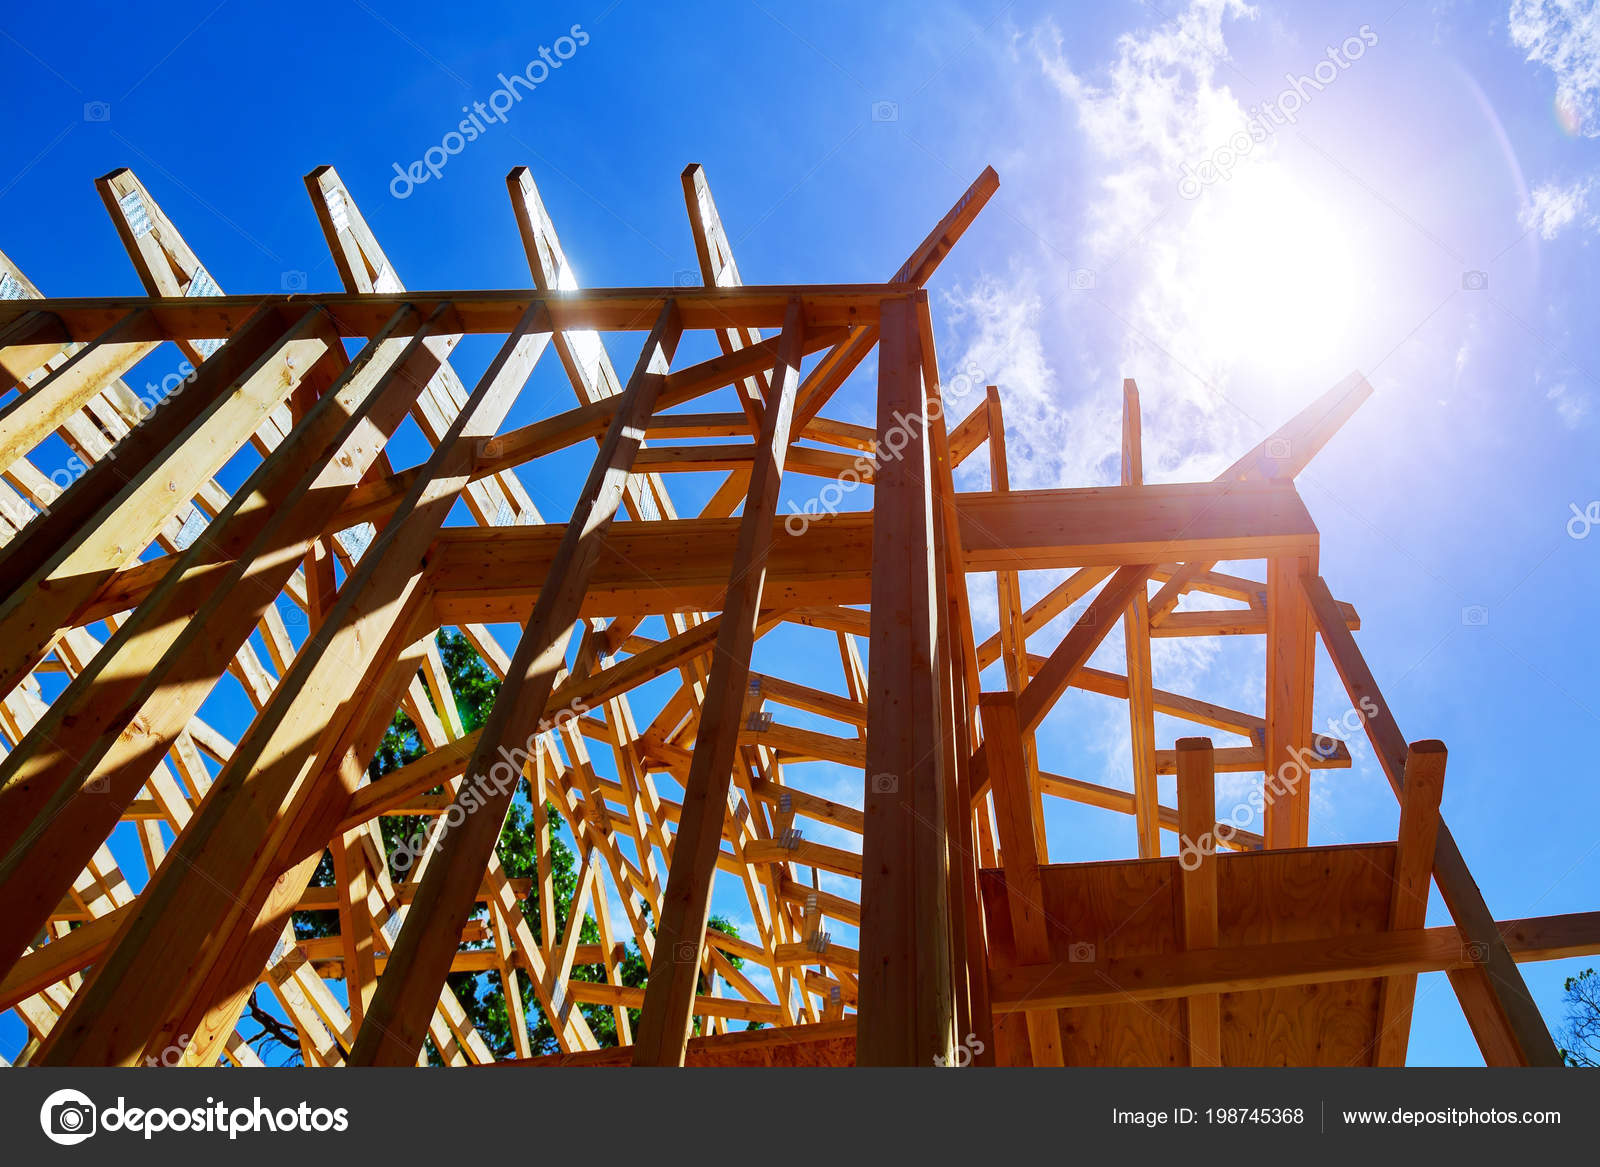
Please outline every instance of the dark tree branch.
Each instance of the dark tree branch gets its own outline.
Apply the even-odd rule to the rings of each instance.
[[[262,1028],[260,1032],[247,1040],[261,1054],[262,1047],[256,1043],[274,1042],[297,1054],[301,1051],[300,1037],[296,1028],[279,1019],[263,1008],[252,993],[247,1002],[248,1017]]]

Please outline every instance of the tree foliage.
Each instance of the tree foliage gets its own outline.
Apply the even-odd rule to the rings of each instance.
[[[448,628],[439,633],[439,649],[464,728],[469,733],[483,726],[501,685],[466,637]],[[545,921],[541,917],[537,880],[538,829],[525,791],[518,790],[496,848],[507,877],[534,881],[521,909],[532,935],[543,945]],[[514,1056],[515,1050],[503,978],[497,973],[452,972],[447,980],[467,1015],[496,1057]],[[554,938],[564,937],[578,877],[576,856],[555,826],[559,819],[555,806],[548,804],[546,816],[555,907]],[[412,718],[398,710],[383,737],[368,773],[375,780],[423,756],[426,751]],[[429,816],[384,816],[379,820],[393,880],[397,885],[410,874],[405,843],[431,827]],[[554,1030],[539,1006],[527,970],[519,968],[517,979],[528,1024],[530,1045],[535,1055],[559,1050]],[[290,1061],[299,1061],[298,1037],[293,1028],[252,998],[249,1009],[261,1031],[249,1040],[262,1052],[279,1045],[290,1051]],[[339,923],[336,911],[296,912],[292,920],[299,940],[338,934]],[[577,1005],[601,1047],[618,1045],[616,1016],[610,1006]],[[617,971],[622,985],[638,988],[647,983],[646,966],[636,944],[629,940]],[[334,885],[332,854],[325,852],[312,880],[313,887]],[[597,945],[601,939],[595,918],[587,913],[579,924],[579,942]],[[574,965],[572,980],[605,981],[602,965]],[[712,917],[710,927],[737,938],[737,929],[723,917]],[[439,1064],[439,1053],[428,1042],[429,1061]],[[630,1024],[638,1024],[638,1010],[629,1009]],[[650,932],[655,927],[643,907]],[[729,958],[736,968],[743,960]]]
[[[1600,1068],[1600,973],[1591,967],[1566,980],[1564,985],[1567,1014],[1566,1024],[1560,1034],[1563,1058],[1569,1066],[1588,1068]]]

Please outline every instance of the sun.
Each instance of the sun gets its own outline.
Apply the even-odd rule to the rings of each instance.
[[[1277,373],[1318,366],[1344,354],[1363,292],[1357,237],[1324,198],[1293,180],[1280,165],[1270,163],[1239,171],[1229,182],[1207,189],[1195,209],[1185,247],[1190,259],[1195,323],[1215,354],[1229,361]]]

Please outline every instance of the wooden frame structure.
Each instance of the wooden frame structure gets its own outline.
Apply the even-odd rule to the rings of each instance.
[[[246,1001],[265,990],[297,1027],[307,1065],[493,1061],[445,979],[453,969],[503,977],[517,1055],[532,1057],[518,984],[527,979],[568,1064],[912,1064],[1330,1060],[1315,1027],[1356,1028],[1338,1060],[1403,1064],[1416,973],[1445,969],[1490,1064],[1550,1064],[1557,1056],[1515,962],[1600,951],[1600,914],[1495,923],[1438,811],[1445,757],[1437,743],[1407,744],[1350,635],[1357,618],[1319,576],[1317,532],[1292,480],[1371,390],[1357,376],[1332,389],[1210,484],[1144,484],[1137,385],[1126,381],[1121,486],[1012,492],[997,389],[948,425],[925,283],[999,186],[987,170],[883,285],[744,286],[703,170],[682,176],[704,287],[580,289],[530,174],[519,167],[507,185],[534,286],[512,291],[407,292],[338,174],[324,166],[305,182],[345,289],[339,294],[226,295],[146,188],[125,169],[98,184],[147,296],[49,300],[1,255],[0,537],[0,1001],[29,1027],[31,1064],[256,1063],[239,1025]],[[1343,743],[1312,732],[1313,661],[1321,639],[1402,805],[1397,842],[1330,860],[1308,845],[1311,780],[1350,761]],[[1127,701],[1133,757],[1132,792],[1049,772],[1035,734],[1071,688]],[[1155,686],[1152,636],[1262,637],[1268,697],[1259,717]],[[565,822],[582,860],[566,935],[532,934],[523,904],[555,919],[548,854],[530,883],[508,877],[494,847],[518,791]],[[1140,859],[1110,874],[1048,861],[1046,796],[1131,815]],[[1085,880],[1154,880],[1174,906],[1148,951],[1124,951],[1072,914]],[[465,734],[434,636],[459,627],[504,683],[483,728]],[[1384,871],[1376,893],[1319,905],[1315,935],[1276,892],[1317,862]],[[517,470],[592,442],[598,452],[566,520],[542,517]],[[836,690],[756,670],[761,640],[782,628],[839,659]],[[571,409],[506,429],[518,393],[550,349],[578,399]],[[1176,1046],[1083,1041],[1087,1017],[1122,1034],[1129,1002],[1169,1005]],[[388,862],[379,816],[434,815],[443,825],[403,880]],[[193,370],[153,411],[120,378],[169,343]],[[1260,830],[1217,822],[1217,770],[1263,775]],[[428,753],[373,781],[367,768],[396,709],[410,714]],[[783,491],[844,476],[864,509],[784,518]],[[825,417],[841,385],[876,355],[876,426]],[[714,878],[742,888],[757,932],[750,940],[707,930]],[[1253,1046],[1222,1037],[1243,993],[1299,1041]],[[238,683],[254,715],[227,735],[200,714],[217,685]],[[1271,996],[1287,987],[1358,983],[1372,992],[1325,995],[1315,1021]],[[470,388],[451,366],[463,336],[503,338]],[[1236,736],[1244,745],[1157,740],[1156,713]],[[815,760],[857,773],[859,802],[806,789]],[[994,576],[1000,631],[975,637],[968,590]],[[666,484],[681,475],[716,483],[696,517],[679,516]],[[385,446],[409,421],[430,446],[421,464],[397,470]],[[957,491],[953,471],[988,443],[990,490]],[[601,1051],[579,1005],[612,1009],[624,1047]],[[295,910],[337,912],[337,937],[296,940]],[[1258,928],[1236,928],[1228,906],[1241,897],[1280,904]],[[650,966],[645,990],[622,985],[617,957],[632,941]],[[1120,622],[1127,664],[1122,675],[1087,663]],[[625,380],[598,333],[644,335]],[[108,842],[119,831],[143,860],[135,895]],[[1022,571],[1066,573],[1043,599],[1023,606]],[[1430,881],[1439,887],[1455,926],[1423,927]],[[1218,572],[1219,563],[1265,561],[1264,581]],[[695,332],[716,338],[710,357],[675,359]],[[861,841],[858,848],[805,839],[810,823]],[[40,468],[69,448],[70,485]],[[488,625],[522,626],[509,657]],[[1159,775],[1174,773],[1177,807],[1160,805]],[[1071,611],[1070,628],[1052,645],[1038,635]],[[326,852],[335,886],[308,886]],[[243,463],[241,486],[227,492],[216,476]],[[985,694],[979,676],[998,663],[1004,684]],[[764,970],[763,990],[730,957]]]

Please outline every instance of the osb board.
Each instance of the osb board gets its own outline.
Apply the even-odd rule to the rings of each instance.
[[[1065,962],[1090,955],[1075,945],[1092,945],[1094,958],[1172,952],[1177,950],[1179,900],[1173,888],[1178,870],[1176,860],[1130,861],[1044,866],[1041,875],[1052,960]],[[1116,1006],[1058,1010],[1063,1056],[1067,1065],[1163,1066],[1188,1064],[1180,1001],[1133,1002]],[[990,964],[997,966],[1016,963],[1002,871],[982,871]],[[996,1061],[998,1065],[1031,1065],[1025,1016],[1013,1014],[995,1019]]]
[[[1218,857],[1219,944],[1235,946],[1383,931],[1387,924],[1394,847],[1393,843],[1225,854]],[[1079,945],[1093,945],[1093,958],[1171,953],[1182,947],[1181,869],[1175,858],[1045,866],[1041,874],[1052,959],[1064,962],[1089,956]],[[1376,1038],[1378,980],[1362,980],[1221,995],[1224,1065],[1370,1065]],[[1188,1065],[1183,1001],[1175,999],[1057,1010],[1067,1065]],[[981,872],[990,961],[995,967],[1016,963],[1002,871]],[[1014,1014],[995,1018],[996,1059],[999,1065],[1031,1065],[1024,1015]]]
[[[852,1067],[855,1061],[855,1020],[850,1018],[840,1021],[793,1027],[780,1027],[693,1038],[688,1043],[684,1065],[695,1068],[767,1068]],[[621,1068],[630,1064],[631,1048],[613,1048],[572,1054],[560,1054],[492,1063],[497,1066]]]
[[[1381,932],[1387,929],[1395,847],[1391,844],[1243,853],[1225,857],[1219,865],[1219,944],[1232,946]],[[1364,979],[1221,995],[1223,1064],[1284,1066],[1372,1065],[1376,1047],[1380,979]]]

